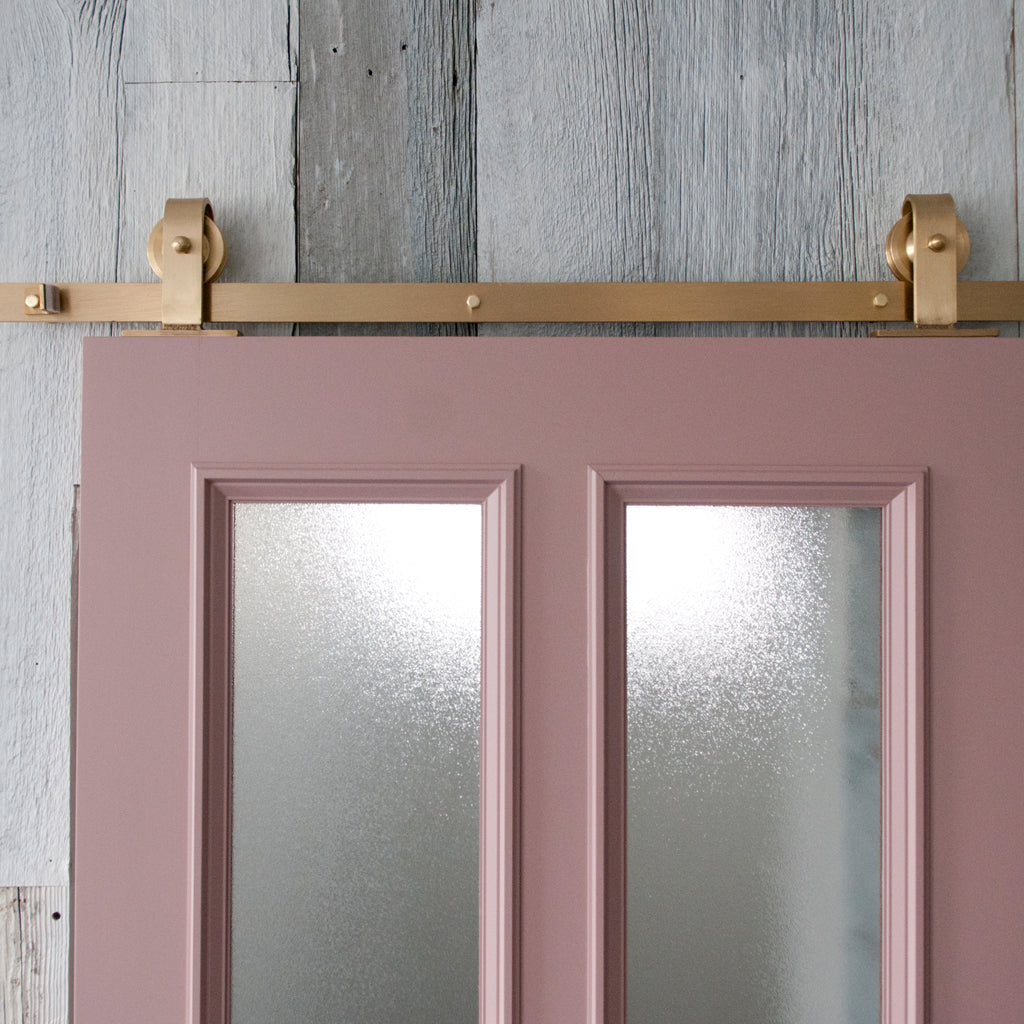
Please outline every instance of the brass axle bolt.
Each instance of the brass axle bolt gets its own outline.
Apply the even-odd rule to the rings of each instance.
[[[176,236],[171,243],[171,247],[176,253],[185,254],[189,252],[192,247],[190,239],[184,236]]]
[[[943,234],[935,234],[927,242],[928,248],[932,251],[938,253],[944,251],[947,245],[947,240]]]

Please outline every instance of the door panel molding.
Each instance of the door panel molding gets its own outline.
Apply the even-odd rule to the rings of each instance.
[[[628,504],[803,505],[876,507],[882,510],[881,734],[882,742],[881,817],[882,846],[881,913],[881,1024],[923,1024],[925,984],[924,762],[926,517],[927,470],[922,468],[857,469],[588,466],[588,960],[588,1024],[626,1024],[626,774],[625,511]]]
[[[482,624],[480,758],[480,1019],[483,1024],[510,1024],[517,1020],[518,982],[518,636],[519,466],[510,465],[477,467],[234,465],[192,464],[191,565],[191,643],[189,693],[189,903],[188,996],[192,1024],[226,1024],[230,1019],[231,729],[232,504],[238,502],[479,503],[482,507]]]

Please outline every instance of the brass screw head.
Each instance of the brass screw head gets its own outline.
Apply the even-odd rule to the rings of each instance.
[[[26,308],[35,309],[40,306],[40,300],[38,295],[33,294],[26,296],[25,301]]]
[[[474,294],[467,297],[466,304],[470,309],[474,310],[480,307],[481,301],[477,295]]]
[[[874,296],[873,303],[876,308],[883,308],[887,306],[889,302],[889,299],[887,295],[883,293],[879,293]]]
[[[935,234],[927,242],[928,248],[932,251],[937,253],[944,251],[947,245],[947,239],[941,234]]]
[[[184,236],[177,236],[172,240],[171,247],[176,253],[185,254],[189,252],[192,246],[190,239]]]

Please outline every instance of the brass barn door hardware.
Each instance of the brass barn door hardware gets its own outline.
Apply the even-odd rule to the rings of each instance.
[[[958,321],[1024,321],[1024,282],[957,282],[969,256],[970,240],[950,195],[907,195],[901,217],[888,235],[885,255],[896,280],[868,282],[432,283],[225,283],[218,280],[226,265],[227,249],[208,199],[171,199],[148,240],[148,260],[162,284],[0,284],[0,322],[151,322],[174,334],[200,331],[208,323],[318,323],[775,322],[856,322],[904,325],[874,332],[881,336],[969,334],[998,335],[996,328],[958,329]]]
[[[210,320],[206,306],[206,285],[214,283],[224,270],[227,254],[223,236],[214,221],[212,208],[208,200],[204,199],[171,199],[166,202],[164,216],[153,228],[147,244],[147,256],[154,273],[162,279],[161,298],[161,319],[163,330],[157,333],[179,334],[210,333],[234,336],[239,332],[234,330],[212,331],[203,329],[202,324]],[[153,334],[152,331],[128,330],[125,335]]]
[[[912,318],[917,326],[916,332],[881,330],[874,332],[876,336],[898,337],[923,333],[949,335],[998,336],[998,330],[959,330],[954,327],[958,320],[958,275],[966,266],[970,252],[970,241],[966,228],[957,216],[952,195],[907,195],[903,208],[903,215],[889,233],[886,244],[886,258],[892,272],[900,280],[912,285]]]

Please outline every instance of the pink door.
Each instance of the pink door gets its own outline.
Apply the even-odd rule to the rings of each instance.
[[[426,1002],[466,987],[461,1012],[488,1024],[635,1024],[692,1011],[693,1019],[813,1020],[826,987],[828,1019],[912,1024],[1024,1019],[1019,971],[1024,899],[1018,868],[1024,857],[1022,507],[1024,357],[1017,339],[190,339],[88,339],[85,360],[79,672],[76,706],[74,1008],[76,1024],[243,1024],[295,1012],[295,1019],[456,1019]],[[334,780],[298,844],[288,816],[327,778],[315,750],[381,746],[329,715],[322,696],[290,682],[261,729],[241,724],[246,672],[279,683],[296,641],[268,639],[286,618],[307,639],[319,619],[286,601],[265,566],[292,563],[304,581],[338,561],[309,562],[330,525],[303,526],[310,547],[298,549],[249,538],[249,508],[284,516],[315,505],[335,516],[370,506],[459,507],[470,517],[454,527],[396,525],[381,549],[437,578],[456,577],[446,538],[469,537],[469,588],[482,584],[475,662],[468,787],[433,805],[448,776],[400,753],[344,792]],[[660,804],[641,822],[647,792],[630,772],[646,758],[638,649],[644,603],[639,558],[654,564],[651,605],[694,605],[694,621],[712,638],[747,622],[757,659],[781,643],[763,624],[785,605],[797,653],[778,656],[782,717],[764,717],[761,690],[665,687],[661,711],[688,707],[699,721],[668,746],[681,768],[662,788],[674,792],[708,776],[689,804]],[[390,863],[431,844],[384,838],[373,815],[391,798],[364,795],[396,762],[413,821],[447,821],[451,808],[469,801],[469,854],[426,852],[374,903],[375,879],[356,866],[331,874],[348,854],[350,806],[370,803],[370,861]],[[351,950],[376,949],[376,919],[413,907],[351,984],[404,998],[348,1018],[329,998]],[[720,837],[685,853],[634,838],[678,817],[684,836],[723,822]],[[751,563],[812,566],[801,597],[749,580]],[[677,576],[701,577],[719,594],[727,566],[746,589],[714,611],[709,597],[673,591]],[[396,701],[442,707],[416,653]],[[854,610],[811,654],[803,630],[831,602]],[[469,938],[458,939],[419,893],[438,890],[443,906],[466,902]],[[396,945],[434,956],[418,981],[387,972]],[[811,562],[790,543],[790,522],[810,523],[814,552],[843,551],[840,563]],[[819,663],[832,665],[844,704],[819,708]],[[696,509],[700,516],[663,529],[644,510]],[[402,751],[446,747],[445,731],[414,742],[388,724]],[[280,789],[274,810],[245,819],[248,798]],[[710,509],[739,525],[720,555]],[[732,754],[749,749],[771,782],[753,781]],[[680,642],[661,646],[673,662],[698,627],[676,625]],[[785,758],[763,754],[783,732],[797,736]],[[861,630],[868,638],[851,654],[833,638]],[[432,613],[414,595],[405,604],[450,624],[453,605]],[[688,537],[687,573],[674,569],[678,537]],[[777,796],[774,786],[806,769],[808,781]],[[384,573],[355,558],[372,591]],[[856,686],[876,665],[877,698]],[[466,855],[471,866],[447,885],[450,865]],[[691,909],[663,917],[681,889]],[[823,722],[840,738],[816,753]],[[439,729],[465,716],[444,703]],[[724,870],[693,882],[702,859]],[[866,537],[858,555],[837,530]],[[859,795],[830,787],[856,775]],[[322,615],[332,636],[347,614]],[[242,632],[256,635],[255,653],[242,652]],[[321,894],[352,893],[340,908]],[[384,705],[375,690],[367,721]]]

